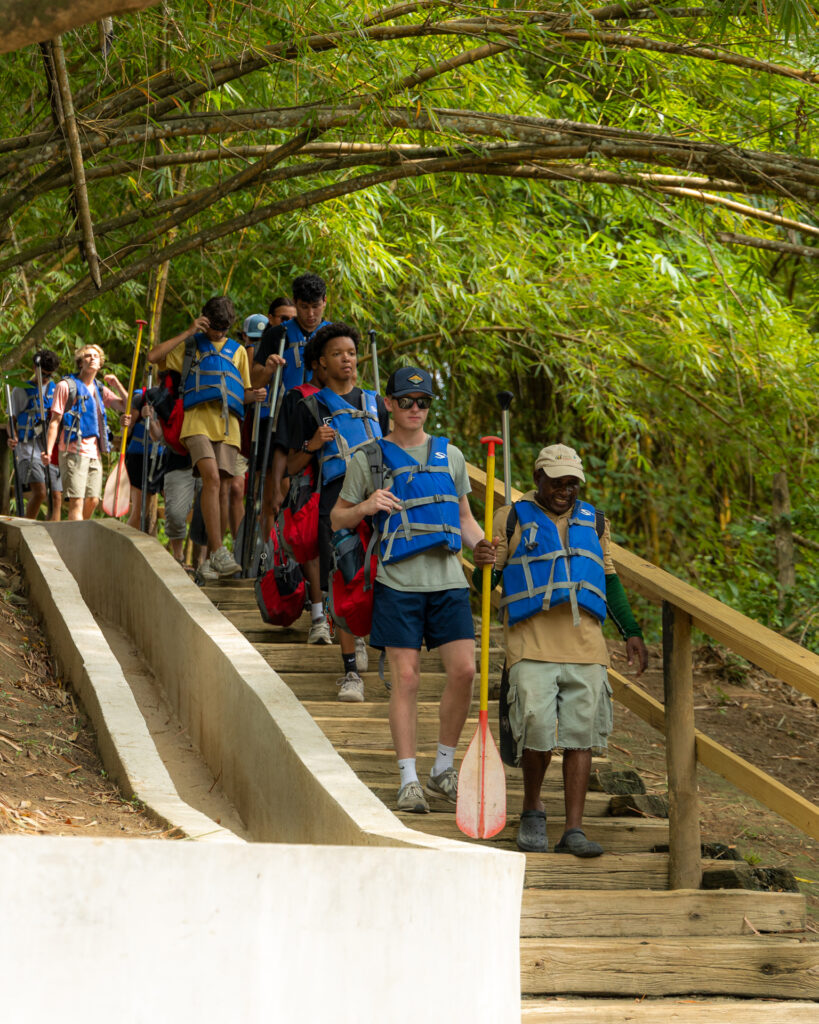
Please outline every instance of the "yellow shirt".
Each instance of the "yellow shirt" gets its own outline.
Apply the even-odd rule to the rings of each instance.
[[[222,406],[220,400],[198,404],[185,412],[180,436],[182,440],[193,435],[204,435],[214,442],[224,442],[237,448],[241,447],[241,421],[233,414],[229,415],[228,435],[226,437]],[[242,378],[245,389],[251,388],[247,352],[243,346],[239,345],[232,359]],[[181,373],[184,360],[185,345],[183,341],[169,352],[166,358],[166,368]],[[214,344],[215,351],[220,352],[226,340]]]
[[[579,625],[574,627],[571,607],[568,602],[540,612],[510,627],[504,623],[504,636],[508,667],[523,659],[564,664],[594,664],[609,665],[609,657],[601,625],[595,617],[581,608]],[[496,569],[503,569],[507,558],[506,524],[510,506],[505,506],[496,513],[493,520],[493,535],[501,538],[497,553]],[[536,503],[556,525],[562,544],[567,545],[569,512],[557,517],[538,502],[533,489],[521,499]],[[610,540],[610,526],[606,519],[604,532],[600,540],[603,552],[604,570],[607,575],[616,572],[609,552]],[[516,550],[522,532],[518,523],[511,539],[511,550]]]

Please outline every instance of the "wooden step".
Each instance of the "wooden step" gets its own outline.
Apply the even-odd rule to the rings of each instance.
[[[521,1024],[817,1024],[817,1004],[812,1002],[768,1000],[700,999],[687,998],[591,999],[562,997],[547,999],[523,999],[521,1010]]]
[[[388,808],[394,809],[398,786],[398,772],[395,766],[388,780],[379,775],[372,780],[365,771],[356,772],[359,777]],[[586,800],[585,817],[609,817],[610,798],[607,794],[589,793]],[[553,820],[564,817],[564,806],[562,790],[543,791],[543,800],[548,818]],[[507,788],[507,800],[510,814],[518,814],[522,801],[523,791],[521,786]],[[421,768],[419,775],[424,782],[428,773]],[[431,765],[433,759],[431,755],[429,759]]]
[[[352,745],[337,751],[357,773],[366,772],[368,779],[372,774],[394,780],[396,771],[396,757],[390,743],[380,750]],[[545,778],[544,790],[562,791],[562,759],[556,755]],[[418,759],[419,777],[423,771],[428,771],[434,760],[436,743],[432,743],[426,748],[419,750]],[[504,765],[508,788],[517,786],[521,779],[521,772],[519,768]],[[465,731],[456,757],[460,758],[472,736]],[[603,759],[595,758],[593,762],[608,763]],[[607,798],[610,794],[601,794]]]
[[[575,938],[545,939],[525,938],[521,940],[521,970],[522,992],[531,994],[646,995],[712,994],[778,998],[819,999],[819,944],[785,937],[752,935],[747,937],[719,938]]]
[[[579,936],[613,937],[620,936],[695,936],[750,935],[756,932],[803,931],[806,917],[806,900],[802,894],[724,890],[631,891],[623,892],[526,889],[523,894],[520,935],[525,938],[545,937],[564,938]]]
[[[315,672],[324,670],[335,672],[341,667],[341,655],[339,645],[310,645],[305,642],[294,641],[291,634],[280,642],[273,640],[266,642],[254,642],[254,646],[278,672]],[[428,652],[424,650],[419,657],[422,674],[428,671],[441,672],[443,668],[440,656],[436,651]],[[368,647],[369,670],[377,674],[380,652]],[[495,671],[501,671],[503,654],[502,650],[498,648],[490,652],[498,663]],[[385,663],[385,675],[388,675],[389,666]],[[490,672],[494,668],[490,662]],[[274,627],[265,627],[270,631]]]
[[[542,854],[526,853],[525,885],[526,889],[535,888],[554,890],[594,890],[609,891],[642,889],[659,890],[668,890],[668,853],[633,853],[620,855],[608,853],[600,857],[585,860],[552,853]],[[704,870],[716,864],[729,869],[732,864],[741,866],[745,862],[728,862],[703,859],[702,864]],[[567,861],[571,861],[570,873],[567,867]]]
[[[617,854],[637,852],[650,852],[653,846],[668,842],[668,827],[666,822],[657,822],[631,818],[591,817],[584,824],[584,831],[589,839],[599,842],[606,852],[599,860],[604,861],[607,854]],[[421,832],[469,842],[478,841],[470,839],[460,832],[455,821],[454,806],[449,810],[438,810],[438,806],[431,800],[431,814],[395,813],[409,827]],[[506,826],[496,837],[478,842],[498,848],[516,850],[515,840],[519,822],[516,814],[508,817]],[[548,828],[550,844],[557,842],[564,831],[564,817],[551,818]],[[569,876],[579,859],[569,855],[556,855],[564,861],[564,873]],[[571,887],[571,883],[564,883],[564,887]]]

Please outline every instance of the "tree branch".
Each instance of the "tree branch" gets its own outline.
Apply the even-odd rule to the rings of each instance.
[[[739,245],[811,258],[819,258],[819,248],[800,245],[769,239],[717,231],[714,236],[722,243],[728,245]]]

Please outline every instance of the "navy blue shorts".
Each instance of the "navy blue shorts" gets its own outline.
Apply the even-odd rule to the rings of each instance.
[[[428,651],[455,640],[475,639],[474,627],[469,600],[469,589],[463,588],[426,592],[401,592],[376,581],[374,592],[374,610],[369,645],[374,648],[406,648],[420,650],[424,641]]]

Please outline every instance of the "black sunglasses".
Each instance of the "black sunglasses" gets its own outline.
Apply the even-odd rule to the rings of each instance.
[[[432,398],[428,396],[412,397],[414,396],[402,396],[395,399],[399,408],[403,410],[408,410],[416,403],[420,411],[430,409]]]

